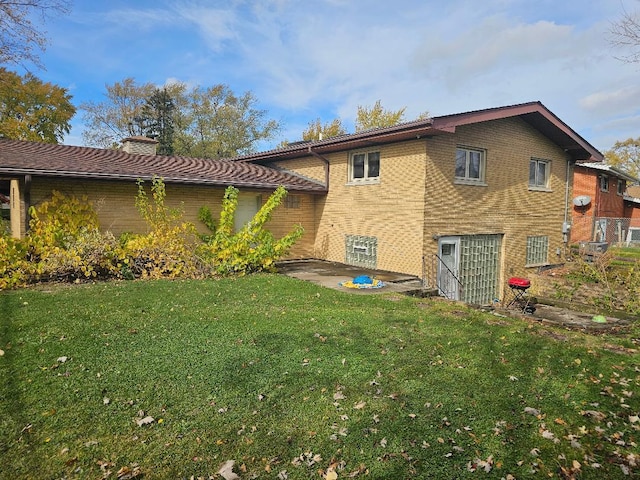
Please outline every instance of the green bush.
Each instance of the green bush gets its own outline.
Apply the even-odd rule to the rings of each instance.
[[[182,221],[183,210],[167,208],[165,184],[161,178],[153,177],[149,196],[139,180],[136,207],[148,226],[148,233],[138,235],[127,233],[116,239],[110,232],[100,233],[97,215],[87,197],[77,198],[54,191],[51,199],[31,208],[30,231],[24,240],[13,239],[7,235],[0,235],[0,289],[12,288],[29,282],[50,280],[73,281],[86,279],[125,278],[199,278],[213,274],[241,274],[274,269],[275,261],[284,256],[304,232],[300,225],[282,238],[276,240],[271,232],[264,228],[274,210],[282,201],[286,194],[285,188],[278,188],[252,220],[239,231],[234,233],[234,218],[239,191],[231,186],[226,190],[219,222],[216,226],[210,211],[204,207],[199,213],[199,217],[211,231],[211,235],[200,237],[192,223]]]
[[[27,280],[28,263],[26,259],[27,251],[25,243],[19,240],[12,238],[6,234],[0,235],[0,290],[17,287],[25,284]]]
[[[283,187],[278,187],[252,219],[237,232],[234,232],[234,217],[238,200],[238,190],[233,187],[228,187],[225,192],[219,223],[210,241],[202,246],[199,251],[204,258],[208,260],[216,272],[221,275],[240,274],[273,270],[276,261],[286,255],[295,242],[301,237],[304,232],[302,226],[298,225],[289,233],[280,239],[275,239],[272,233],[264,227],[271,217],[273,210],[280,205],[287,193]]]
[[[30,209],[30,229],[27,237],[24,241],[28,252],[27,258],[28,262],[25,273],[30,280],[69,280],[111,277],[117,271],[113,264],[117,260],[116,241],[110,233],[100,233],[97,214],[86,196],[79,198],[54,191],[50,199]]]
[[[196,248],[200,242],[194,224],[180,221],[183,215],[182,209],[169,209],[165,204],[166,196],[165,184],[161,178],[153,177],[151,185],[151,199],[147,194],[142,181],[138,181],[138,193],[136,199],[136,206],[140,214],[147,224],[149,230],[148,234],[121,236],[120,268],[124,277],[131,275],[135,277],[152,278],[200,277],[206,274],[206,270],[196,255]]]

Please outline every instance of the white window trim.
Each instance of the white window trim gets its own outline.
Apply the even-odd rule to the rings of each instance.
[[[609,192],[609,186],[610,188],[609,181],[609,177],[606,175],[601,175],[599,178],[599,185],[600,191],[605,192]],[[606,186],[603,185],[603,183],[606,178]]]
[[[540,162],[544,163],[547,165],[545,182],[545,186],[539,185],[532,185],[528,182],[528,189],[531,191],[550,192],[553,190],[550,188],[551,172],[551,160],[535,157],[530,157],[529,168],[532,161],[536,161],[536,164]]]
[[[348,178],[347,185],[363,185],[380,184],[380,177],[382,162],[382,157],[380,149],[367,149],[365,150],[350,151],[348,159]],[[365,154],[365,177],[361,178],[354,178],[353,173],[353,161],[354,155]],[[377,177],[367,177],[368,169],[368,155],[372,153],[378,153],[379,157],[379,173]]]
[[[454,184],[463,185],[484,186],[488,186],[486,182],[486,150],[484,149],[460,145],[456,147],[456,159],[458,150],[463,150],[467,152],[476,152],[480,153],[481,157],[480,164],[480,178],[476,179],[467,177],[461,177],[455,176],[455,163],[454,166]]]

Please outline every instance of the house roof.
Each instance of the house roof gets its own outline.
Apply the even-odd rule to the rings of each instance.
[[[624,200],[638,205],[640,208],[640,185],[636,185],[632,186],[628,186],[626,192],[624,196]]]
[[[295,175],[257,164],[234,162],[230,160],[217,160],[171,156],[131,154],[118,150],[104,149],[12,140],[0,138],[0,175],[26,175],[63,178],[116,180],[139,179],[148,180],[155,175],[163,178],[166,183],[177,183],[222,186],[229,186],[272,189],[281,185],[290,191],[305,191],[313,193],[324,193],[327,189],[321,183]]]
[[[283,148],[242,156],[234,160],[244,162],[266,162],[316,154],[322,154],[357,148],[363,148],[402,141],[455,133],[457,127],[477,123],[513,117],[519,117],[566,151],[574,161],[601,162],[604,155],[563,122],[540,102],[526,103],[429,118],[404,123],[393,126],[333,137],[317,141],[294,142]]]
[[[639,180],[631,175],[613,166],[604,163],[590,162],[576,164],[576,166],[594,170],[603,171],[620,178],[632,182],[638,182]]]

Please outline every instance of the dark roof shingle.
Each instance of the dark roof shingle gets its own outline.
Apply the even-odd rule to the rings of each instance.
[[[173,156],[129,154],[120,150],[116,150],[21,141],[0,138],[0,173],[40,176],[94,179],[149,179],[155,175],[163,178],[168,183],[203,184],[222,186],[265,188],[271,189],[281,185],[291,191],[326,192],[326,187],[320,183],[297,175],[256,164],[226,160],[219,160]]]

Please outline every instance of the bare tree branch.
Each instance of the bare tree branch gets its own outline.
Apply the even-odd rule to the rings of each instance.
[[[636,63],[640,62],[640,16],[639,12],[629,13],[625,9],[619,21],[613,23],[610,29],[611,39],[611,44],[624,49],[631,48],[631,53],[616,58],[629,63]]]
[[[31,19],[38,16],[42,22],[54,14],[69,13],[71,0],[0,0],[0,64],[7,64],[22,65],[29,61],[42,69],[43,66],[38,55],[45,50],[47,43],[46,31],[41,30]]]

